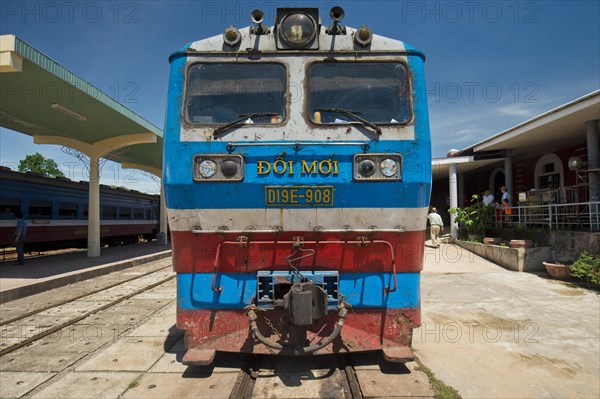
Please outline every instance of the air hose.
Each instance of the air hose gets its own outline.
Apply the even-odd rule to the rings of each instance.
[[[348,311],[346,303],[342,301],[339,305],[338,310],[338,320],[332,333],[327,337],[318,343],[313,345],[294,349],[295,354],[297,355],[314,352],[326,346],[339,336],[343,327]],[[267,346],[274,349],[280,350],[287,346],[273,342],[264,337],[258,328],[256,320],[258,318],[254,309],[254,307],[250,307],[247,314],[250,324],[250,329],[253,336],[262,343]]]

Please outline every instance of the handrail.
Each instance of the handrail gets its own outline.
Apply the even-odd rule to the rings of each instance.
[[[284,231],[280,226],[275,226],[271,229],[243,229],[245,230],[238,229],[234,230],[220,229],[213,230],[213,229],[204,230],[199,228],[194,228],[190,231],[194,234],[212,234],[216,233],[223,234],[247,234],[249,235],[259,233],[280,233]],[[399,228],[383,229],[376,228],[362,229],[347,228],[345,229],[314,229],[313,232],[322,234],[329,233],[356,233],[361,234],[384,233],[404,233],[405,229],[401,227],[397,227]]]
[[[370,147],[369,143],[365,141],[347,141],[325,142],[294,141],[283,141],[281,142],[228,142],[226,147],[228,152],[233,152],[236,147],[261,146],[266,146],[270,147],[277,146],[293,146],[295,151],[299,150],[301,146],[360,146],[365,153]]]
[[[302,241],[302,245],[309,244],[325,245],[330,244],[341,244],[345,245],[349,244],[364,247],[370,244],[386,244],[389,250],[391,258],[391,266],[393,277],[393,289],[389,285],[383,289],[387,294],[397,290],[397,281],[394,249],[391,243],[385,240],[370,240],[366,237],[357,237],[357,240],[324,240]],[[219,244],[216,251],[211,282],[211,290],[218,293],[222,292],[223,288],[215,286],[220,260],[221,248],[226,245],[233,245],[245,247],[249,245],[279,245],[284,244],[297,245],[299,241],[287,240],[278,241],[274,240],[256,241],[251,241],[246,237],[238,237],[238,240],[234,241],[224,241]]]
[[[496,218],[496,224],[500,226],[514,227],[517,226],[538,226],[542,225],[547,226],[551,229],[565,228],[576,226],[591,231],[600,231],[600,201],[590,201],[588,202],[548,203],[544,204],[528,205],[521,205],[508,208],[512,210],[512,214],[509,215],[503,212],[501,216]]]

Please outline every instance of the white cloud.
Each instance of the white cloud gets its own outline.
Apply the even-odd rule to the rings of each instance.
[[[506,115],[512,117],[520,117],[528,119],[533,117],[538,114],[536,107],[533,106],[529,106],[522,104],[515,103],[515,104],[506,105],[501,107],[497,110],[499,114]]]

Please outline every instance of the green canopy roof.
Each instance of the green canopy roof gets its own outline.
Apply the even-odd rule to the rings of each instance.
[[[59,144],[61,139],[76,140],[82,143],[92,144],[113,139],[118,140],[120,136],[126,140],[128,135],[137,135],[138,141],[147,144],[135,144],[111,154],[101,155],[105,158],[121,163],[135,164],[157,172],[162,168],[162,155],[163,131],[71,72],[58,63],[20,39],[12,35],[0,36],[0,79],[2,90],[0,98],[0,126],[36,137],[45,136],[44,142],[53,141],[54,136]]]

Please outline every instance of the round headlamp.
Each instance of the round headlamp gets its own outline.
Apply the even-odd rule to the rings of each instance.
[[[387,177],[392,177],[396,175],[398,171],[398,165],[396,161],[388,158],[389,159],[384,159],[380,164],[380,169],[382,174]]]
[[[236,175],[238,171],[238,167],[237,163],[231,160],[225,160],[221,165],[221,173],[226,177],[232,177]]]
[[[317,27],[316,23],[312,17],[304,13],[295,13],[288,15],[281,21],[280,39],[290,46],[296,48],[301,48],[310,44],[315,39]]]
[[[213,176],[215,174],[217,166],[215,162],[211,160],[204,160],[199,164],[198,169],[199,174],[204,178],[209,178]]]
[[[359,173],[364,177],[368,177],[374,174],[376,166],[374,162],[371,160],[367,160],[360,161],[359,168]]]

